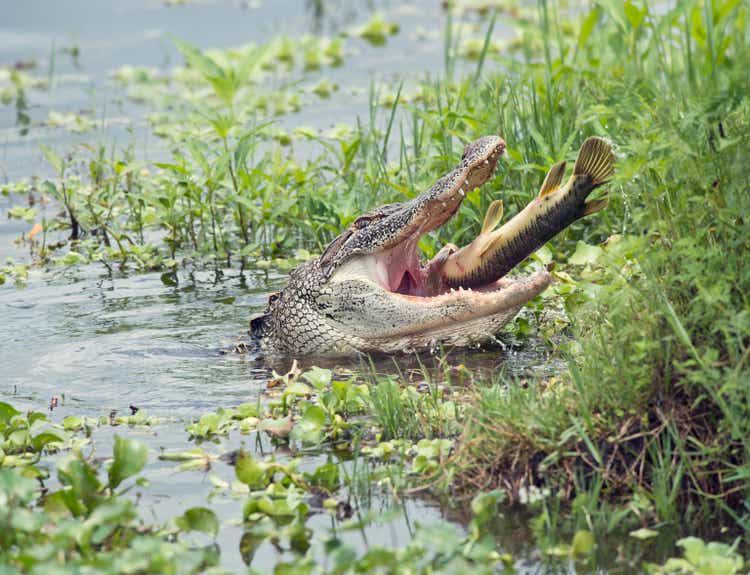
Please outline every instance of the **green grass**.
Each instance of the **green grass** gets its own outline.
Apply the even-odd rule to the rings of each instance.
[[[595,133],[609,137],[618,146],[618,170],[610,189],[611,208],[553,241],[553,252],[579,238],[593,244],[617,232],[598,259],[579,272],[579,281],[566,300],[577,342],[568,349],[570,370],[563,382],[536,382],[521,390],[506,382],[478,391],[459,457],[465,469],[458,482],[462,488],[506,486],[511,494],[530,484],[550,486],[565,499],[573,500],[592,489],[603,499],[625,502],[644,493],[650,503],[651,520],[676,523],[686,530],[724,526],[745,534],[750,527],[746,505],[750,495],[748,406],[750,398],[748,295],[750,276],[744,263],[749,227],[746,219],[750,203],[748,172],[750,125],[747,30],[748,7],[729,2],[684,3],[660,16],[630,5],[624,12],[602,5],[585,18],[578,36],[562,35],[544,18],[543,40],[566,38],[544,50],[544,61],[511,65],[511,73],[491,79],[466,99],[466,109],[483,110],[479,118],[501,117],[502,132],[520,159],[545,163],[568,154],[584,134]],[[529,171],[513,170],[503,175],[504,189],[534,189],[526,182]]]

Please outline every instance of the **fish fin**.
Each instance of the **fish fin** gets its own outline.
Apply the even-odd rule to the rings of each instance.
[[[589,137],[584,142],[580,149],[573,171],[574,176],[587,176],[591,178],[595,187],[606,182],[614,174],[614,164],[615,158],[612,146],[607,140],[599,137]]]
[[[548,172],[540,189],[538,196],[541,197],[553,193],[559,188],[565,173],[566,162],[562,161],[553,165]]]
[[[498,224],[502,218],[504,211],[502,200],[498,199],[491,203],[485,215],[481,231],[481,234],[486,234],[491,232]]]
[[[582,217],[595,213],[605,208],[608,204],[609,200],[606,196],[602,198],[598,199],[587,202],[584,205],[584,209],[582,213]]]
[[[476,247],[472,248],[479,251],[480,255],[486,252],[498,235],[498,231],[492,232],[499,223],[503,215],[504,210],[502,200],[498,199],[491,203],[485,215],[481,231],[472,243]]]
[[[483,239],[481,244],[478,248],[478,257],[482,257],[486,252],[493,248],[496,243],[501,238],[502,234],[502,230],[496,230],[491,233],[486,235]]]

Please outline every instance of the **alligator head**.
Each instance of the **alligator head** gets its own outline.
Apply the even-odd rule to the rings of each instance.
[[[603,200],[585,203],[586,196],[612,174],[611,148],[602,139],[590,138],[582,149],[572,177],[565,186],[560,186],[564,165],[559,163],[551,169],[538,197],[499,230],[493,230],[502,213],[501,204],[495,201],[488,213],[481,234],[471,244],[459,250],[453,245],[445,246],[430,262],[422,263],[416,247],[421,236],[443,225],[457,212],[466,193],[484,184],[494,173],[499,157],[505,154],[505,142],[497,136],[486,136],[466,146],[460,164],[424,193],[407,202],[382,206],[358,218],[324,250],[322,255],[299,266],[290,275],[288,283],[279,293],[271,295],[265,312],[251,320],[251,332],[267,353],[279,355],[331,355],[358,352],[391,352],[432,347],[437,344],[464,345],[488,339],[516,315],[523,305],[548,287],[552,277],[545,269],[524,277],[508,278],[504,274],[575,219],[604,207]],[[596,142],[597,150],[583,151],[591,140]]]

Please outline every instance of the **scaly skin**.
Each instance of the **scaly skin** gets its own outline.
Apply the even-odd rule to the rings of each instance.
[[[287,356],[324,355],[347,355],[355,353],[392,352],[432,347],[438,344],[465,345],[490,339],[504,324],[511,320],[525,303],[543,291],[552,280],[545,270],[518,279],[500,278],[508,269],[517,263],[569,222],[565,217],[544,223],[560,210],[534,210],[531,219],[527,210],[523,226],[516,226],[487,252],[488,266],[480,251],[469,246],[461,250],[448,245],[429,263],[421,265],[415,248],[420,236],[444,224],[458,209],[466,193],[486,182],[492,175],[506,144],[494,135],[475,141],[466,147],[459,165],[427,191],[408,202],[383,206],[360,217],[328,246],[321,257],[302,264],[291,273],[287,285],[277,294],[271,295],[266,311],[251,321],[251,331],[267,354]],[[567,205],[569,193],[581,187],[571,185],[557,191],[553,204]],[[501,249],[508,242],[514,247],[511,251]],[[540,239],[534,236],[534,230],[543,230]],[[509,267],[506,256],[515,261]],[[466,266],[472,269],[465,274],[462,269]],[[472,245],[487,238],[480,236]],[[454,290],[448,286],[463,286]]]
[[[321,355],[350,355],[357,352],[384,353],[430,348],[437,344],[464,345],[487,340],[516,315],[525,303],[543,291],[550,284],[551,276],[544,270],[522,280],[512,281],[496,294],[483,294],[479,292],[454,292],[432,298],[423,298],[389,293],[367,278],[353,275],[340,281],[327,281],[317,259],[303,263],[291,273],[286,287],[269,301],[269,309],[251,322],[252,334],[260,340],[263,351],[271,355],[294,356]]]

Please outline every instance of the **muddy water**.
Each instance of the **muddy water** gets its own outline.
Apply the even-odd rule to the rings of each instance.
[[[152,452],[144,474],[151,484],[139,490],[143,516],[163,519],[204,504],[214,488],[205,472],[175,472],[175,464],[156,460],[161,450],[178,451],[192,447],[183,428],[194,418],[219,407],[254,401],[261,395],[271,371],[251,354],[222,353],[244,336],[249,316],[261,308],[268,293],[285,281],[281,274],[251,269],[223,269],[181,273],[174,282],[154,273],[117,277],[94,265],[80,269],[33,270],[28,287],[0,286],[0,397],[20,407],[45,411],[53,396],[62,402],[49,416],[56,422],[68,415],[102,416],[113,412],[128,414],[132,405],[164,420],[151,428],[124,429],[104,426],[94,431],[94,452],[108,455],[115,432],[146,440]],[[23,111],[14,103],[0,107],[0,181],[49,174],[39,151],[40,143],[62,148],[76,141],[136,142],[141,157],[157,160],[162,152],[142,121],[143,110],[125,100],[108,78],[108,72],[121,65],[168,67],[180,61],[167,37],[171,34],[202,47],[221,47],[268,39],[277,34],[335,33],[354,22],[365,22],[373,10],[384,10],[389,20],[399,22],[402,32],[381,49],[355,43],[359,54],[328,74],[331,80],[349,87],[442,68],[441,38],[413,32],[418,28],[440,31],[444,19],[435,2],[390,3],[384,2],[208,2],[168,8],[156,0],[83,2],[5,1],[0,26],[0,62],[7,64],[34,60],[51,82],[48,90],[30,92]],[[375,499],[375,510],[397,510],[390,520],[344,536],[362,549],[372,544],[403,545],[416,522],[425,523],[447,515],[437,504],[414,499],[397,506]],[[543,346],[527,344],[519,350],[453,354],[449,360],[487,371],[555,369],[545,362]],[[218,541],[224,566],[240,571],[247,559],[241,552],[240,500],[221,492],[209,502],[223,522]],[[323,129],[338,121],[353,122],[366,111],[366,93],[311,105],[283,120],[289,125],[310,124]],[[30,224],[3,217],[9,207],[25,199],[0,196],[0,259],[28,260],[28,254],[13,242]],[[107,121],[94,133],[75,135],[42,125],[50,110],[69,113],[84,110]],[[217,454],[241,447],[265,454],[274,450],[264,437],[234,435],[206,449]],[[535,554],[512,524],[504,528],[509,548],[530,558]],[[268,543],[257,551],[251,565],[262,571],[280,559]],[[328,517],[316,516],[308,524],[318,532],[336,528]],[[333,455],[304,455],[302,470],[312,469]],[[210,472],[230,482],[234,470],[219,460]],[[377,361],[380,372],[398,369],[390,358]],[[398,370],[417,366],[415,359],[399,358]],[[282,462],[291,456],[277,452]]]

